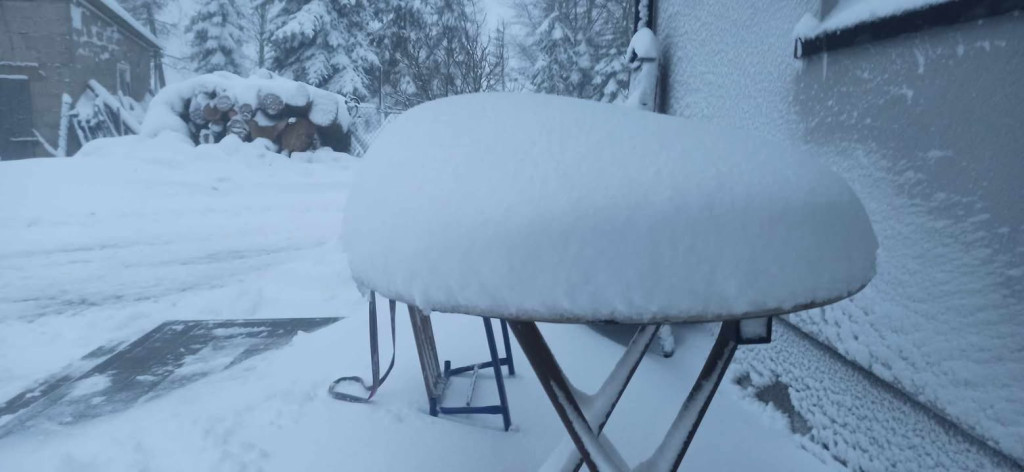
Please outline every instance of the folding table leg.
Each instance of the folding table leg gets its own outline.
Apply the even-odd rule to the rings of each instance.
[[[579,456],[564,453],[562,461],[554,457],[546,465],[565,470],[579,470],[581,458],[592,472],[621,469],[625,467],[609,451],[599,436],[602,429],[656,333],[657,326],[645,326],[637,332],[626,351],[596,395],[590,396],[577,391],[566,378],[535,323],[510,321],[511,328],[577,449]],[[645,471],[672,471],[678,468],[723,378],[738,345],[739,321],[727,321],[722,323],[721,329],[698,378],[661,443],[652,456],[636,468]]]
[[[721,326],[719,333],[698,378],[679,411],[662,442],[649,459],[637,469],[648,471],[674,471],[678,468],[693,439],[708,408],[723,378],[738,345],[739,321],[724,321]]]
[[[574,396],[575,390],[569,383],[535,323],[518,321],[509,321],[510,328],[517,339],[545,391],[567,430],[582,458],[592,472],[618,470],[616,462],[603,448],[596,433],[592,430],[587,418]]]
[[[658,325],[646,325],[638,328],[623,354],[596,393],[592,395],[587,395],[577,391],[576,397],[586,415],[590,428],[600,436],[610,416],[656,335],[659,331]],[[569,454],[562,459],[560,470],[575,472],[580,469],[583,462],[578,452],[569,448]]]

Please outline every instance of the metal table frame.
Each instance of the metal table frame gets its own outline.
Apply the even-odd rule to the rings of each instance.
[[[519,343],[575,446],[575,451],[559,448],[563,456],[549,461],[561,470],[578,470],[584,462],[592,472],[629,469],[610,442],[599,438],[604,427],[659,329],[657,324],[640,326],[623,354],[596,394],[589,395],[574,387],[565,375],[535,322],[509,320],[510,328]],[[674,470],[678,468],[721,382],[738,345],[770,342],[771,317],[765,322],[757,319],[724,321],[706,362],[665,437],[655,451],[639,468],[646,470]],[[740,331],[740,323],[758,323]]]
[[[489,327],[489,317],[507,321],[510,330],[520,345],[550,401],[569,435],[572,447],[565,444],[557,448],[545,465],[545,470],[578,471],[585,463],[591,472],[632,470],[610,441],[602,435],[604,427],[656,335],[660,324],[672,321],[672,317],[653,320],[648,324],[640,324],[622,356],[595,394],[588,394],[574,387],[557,361],[536,323],[541,322],[491,313],[464,313],[483,317]],[[654,452],[634,469],[649,472],[672,471],[678,469],[691,443],[739,345],[770,343],[774,316],[826,306],[854,295],[865,287],[861,286],[847,294],[823,301],[810,302],[783,309],[772,309],[700,319],[677,317],[676,322],[707,322],[720,321],[721,326],[703,367],[672,423]],[[558,321],[579,324],[601,323],[601,320]],[[410,312],[423,316],[423,310],[410,305]],[[460,310],[439,309],[439,311],[456,313]]]

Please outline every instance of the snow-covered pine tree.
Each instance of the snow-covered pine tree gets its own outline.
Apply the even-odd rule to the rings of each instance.
[[[271,68],[282,75],[340,94],[357,96],[364,99],[368,97],[366,71],[378,64],[377,58],[370,46],[369,36],[374,27],[367,0],[279,0],[278,26],[271,39],[274,54],[270,62]]]
[[[119,3],[137,20],[141,22],[155,35],[162,35],[168,32],[167,25],[158,23],[156,17],[163,9],[167,7],[169,0],[119,0]]]
[[[515,5],[515,19],[524,33],[517,41],[517,49],[526,64],[523,73],[535,91],[605,101],[618,101],[624,99],[628,85],[628,71],[624,54],[631,34],[630,0],[519,0]]]
[[[186,33],[189,37],[190,58],[197,72],[205,73],[223,70],[239,74],[243,72],[245,60],[241,51],[246,38],[239,27],[242,23],[241,13],[235,0],[207,0],[200,5],[186,29]]]
[[[629,70],[626,52],[633,33],[633,2],[629,0],[602,0],[600,10],[600,19],[593,31],[595,64],[594,75],[590,80],[595,94],[592,98],[607,102],[621,102],[627,98],[629,86]]]

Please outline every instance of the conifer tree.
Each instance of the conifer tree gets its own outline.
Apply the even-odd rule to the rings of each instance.
[[[377,65],[377,58],[370,46],[369,35],[373,27],[368,0],[281,0],[278,12],[278,26],[271,39],[274,54],[270,62],[271,68],[282,75],[337,93],[368,98],[366,71]]]
[[[524,34],[516,42],[517,49],[525,64],[523,72],[533,89],[540,92],[606,101],[624,100],[628,86],[628,73],[625,55],[631,33],[628,0],[519,0],[515,5],[516,20]]]
[[[235,0],[208,0],[203,2],[192,18],[186,29],[189,38],[190,58],[197,72],[205,73],[223,70],[238,74],[243,72],[244,57],[241,51],[245,38],[240,28],[241,22],[241,14]]]

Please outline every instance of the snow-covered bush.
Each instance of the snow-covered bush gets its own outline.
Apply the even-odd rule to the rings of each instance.
[[[258,71],[246,79],[224,71],[200,76],[164,88],[152,101],[142,126],[142,135],[154,137],[164,131],[171,131],[188,137],[195,144],[217,142],[232,134],[245,142],[261,140],[274,149],[286,154],[324,147],[347,153],[350,143],[349,129],[352,119],[346,98],[305,84],[280,77],[266,71]]]

